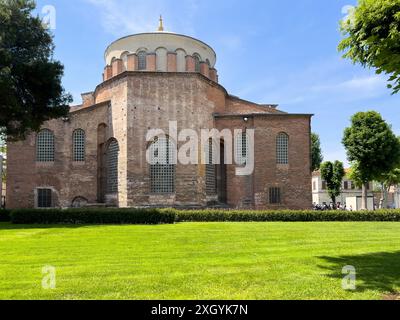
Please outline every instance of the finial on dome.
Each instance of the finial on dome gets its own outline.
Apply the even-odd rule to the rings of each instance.
[[[159,23],[160,21],[158,31],[162,31],[160,32],[164,31],[163,23],[163,19],[161,14],[160,16]]]

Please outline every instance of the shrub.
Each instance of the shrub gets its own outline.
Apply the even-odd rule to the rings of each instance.
[[[0,210],[0,222],[9,222],[11,221],[10,212],[9,210],[1,209]]]
[[[187,211],[172,209],[68,209],[64,210],[58,209],[51,209],[47,210],[39,209],[24,209],[11,211],[11,221],[16,224],[164,224],[178,222],[328,222],[332,221],[345,222],[366,222],[370,221],[383,222],[400,222],[400,210],[390,210],[368,211],[353,212],[339,211],[314,211],[308,210],[288,211],[223,210],[191,210]]]
[[[176,221],[179,222],[275,222],[309,222],[316,221],[314,222],[345,221],[366,221],[388,221],[400,222],[400,210],[390,210],[368,211],[353,212],[341,211],[313,211],[309,210],[301,211],[302,210],[294,211],[257,211],[235,210],[196,210],[192,211],[176,211]]]
[[[68,209],[64,210],[58,209],[50,209],[46,210],[42,209],[22,209],[20,210],[13,210],[11,213],[11,221],[16,224],[161,224],[174,223],[175,219],[175,214],[173,211],[153,209]]]

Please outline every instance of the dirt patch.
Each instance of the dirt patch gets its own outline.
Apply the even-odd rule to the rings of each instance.
[[[400,293],[390,293],[392,294],[388,294],[383,296],[383,300],[388,301],[400,301]]]

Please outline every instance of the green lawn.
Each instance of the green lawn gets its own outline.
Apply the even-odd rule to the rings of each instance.
[[[173,225],[147,226],[59,226],[51,227],[29,226],[16,226],[2,223],[0,227],[0,299],[381,299],[387,292],[400,292],[400,223],[185,223]],[[357,291],[351,292],[342,289],[342,268],[346,265],[354,265],[358,271]],[[42,267],[47,265],[56,267],[57,288],[53,290],[42,290]]]

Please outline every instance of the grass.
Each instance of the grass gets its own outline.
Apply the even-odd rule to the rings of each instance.
[[[400,223],[183,223],[174,225],[140,226],[18,226],[0,222],[0,299],[233,299],[381,299],[385,293],[400,292]],[[342,290],[342,268],[346,265],[354,265],[357,270],[357,290],[353,292]],[[56,267],[56,290],[42,290],[42,267],[47,265]]]

